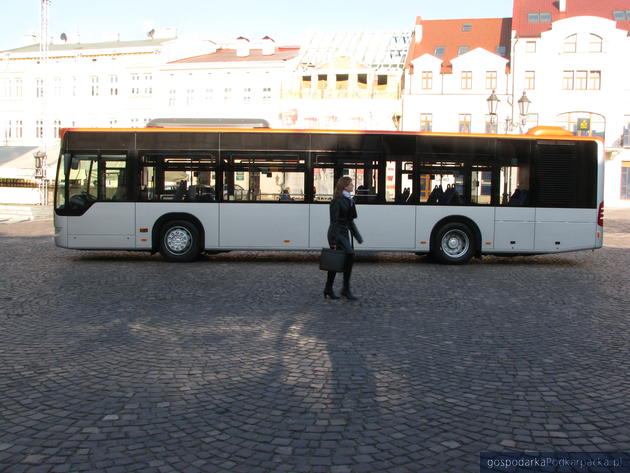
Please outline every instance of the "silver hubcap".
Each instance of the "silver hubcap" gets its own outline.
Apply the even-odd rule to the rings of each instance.
[[[192,243],[192,236],[188,229],[181,227],[174,227],[169,230],[165,236],[165,242],[167,247],[172,253],[181,254],[186,252],[190,247]]]
[[[443,252],[451,258],[458,258],[463,256],[469,250],[469,239],[467,235],[464,231],[455,229],[457,230],[451,230],[444,234],[441,241],[441,247]]]

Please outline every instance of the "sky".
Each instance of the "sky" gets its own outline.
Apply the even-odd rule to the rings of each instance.
[[[495,18],[512,16],[512,0],[485,0],[481,1],[463,0],[316,0],[304,1],[296,0],[162,0],[51,0],[49,10],[49,36],[58,41],[62,32],[72,39],[79,36],[82,43],[103,41],[119,37],[121,41],[146,39],[146,33],[156,27],[175,27],[178,36],[212,40],[219,43],[230,41],[242,35],[254,41],[267,35],[274,39],[277,45],[299,45],[301,38],[310,31],[411,31],[417,16],[428,19],[471,18]],[[3,10],[0,20],[0,51],[35,43],[31,35],[39,33],[39,13],[41,0],[0,0]]]

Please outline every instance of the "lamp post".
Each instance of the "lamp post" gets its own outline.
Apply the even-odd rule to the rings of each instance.
[[[529,109],[531,102],[524,91],[520,99],[517,101],[519,109],[519,119],[517,123],[514,119],[514,111],[512,111],[512,116],[506,117],[505,121],[505,125],[506,133],[510,132],[516,127],[518,122],[519,133],[522,134],[527,123],[527,118]],[[488,99],[488,103],[490,103],[491,95]]]
[[[527,96],[525,90],[522,96],[517,102],[519,107],[520,119],[520,130],[521,134],[522,134],[527,122],[527,116],[529,108],[531,102]]]
[[[497,125],[496,127],[497,119],[497,112],[498,104],[500,100],[496,95],[494,89],[491,95],[487,99],[488,108],[490,119],[491,128],[490,133],[497,133]]]

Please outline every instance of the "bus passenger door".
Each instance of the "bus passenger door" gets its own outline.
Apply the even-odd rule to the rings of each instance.
[[[69,202],[81,215],[68,216],[68,248],[99,249],[134,249],[135,203],[129,202],[128,185],[128,174],[125,155],[73,155],[72,169],[70,174],[72,185],[69,190]]]

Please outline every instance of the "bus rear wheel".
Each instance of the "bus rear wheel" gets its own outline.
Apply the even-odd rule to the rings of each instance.
[[[444,264],[465,264],[471,259],[475,252],[475,239],[474,234],[468,225],[460,222],[449,222],[440,227],[436,233],[432,251],[432,253],[437,260]]]
[[[160,240],[160,253],[167,261],[182,262],[187,262],[195,260],[199,255],[200,251],[199,244],[199,231],[195,225],[185,220],[168,221],[163,225]]]

